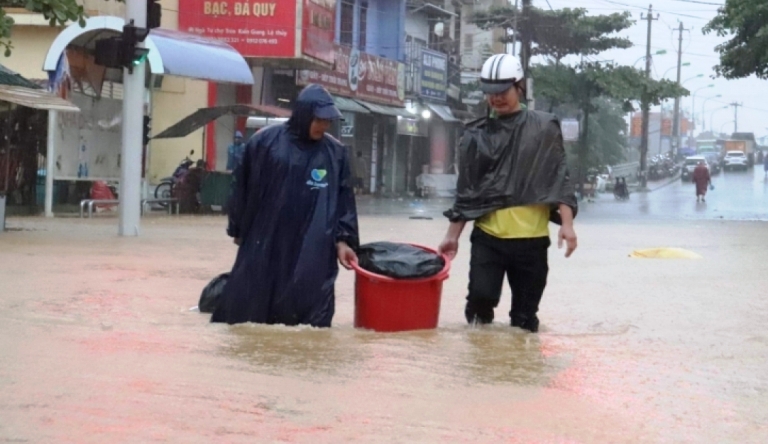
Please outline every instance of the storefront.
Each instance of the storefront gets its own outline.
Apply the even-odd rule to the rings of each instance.
[[[429,131],[427,121],[416,118],[400,118],[397,122],[397,139],[394,163],[396,167],[393,173],[395,180],[395,193],[417,193],[416,178],[427,169],[430,161],[430,154],[427,136]]]
[[[350,148],[350,154],[354,161],[353,172],[364,180],[366,193],[381,195],[393,193],[393,173],[396,169],[393,163],[397,138],[397,117],[415,117],[404,108],[404,67],[400,62],[357,51],[351,48],[334,45],[335,69],[326,71],[299,70],[296,77],[296,83],[299,88],[309,84],[320,84],[331,92],[337,105],[344,114],[345,121],[339,123],[335,132],[343,143]]]

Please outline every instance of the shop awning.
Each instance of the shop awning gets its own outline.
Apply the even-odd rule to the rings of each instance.
[[[370,114],[370,111],[358,103],[354,100],[348,98],[337,96],[332,96],[335,104],[339,110],[349,112],[366,114]]]
[[[226,43],[188,33],[160,28],[152,29],[144,44],[149,50],[147,57],[150,73],[157,75],[170,75],[226,83],[253,84],[253,75],[245,59],[232,47]],[[43,71],[55,71],[60,57],[69,45],[82,47],[88,50],[93,50],[96,38],[106,38],[123,32],[124,18],[110,16],[88,17],[83,28],[76,22],[63,30],[52,43],[46,56],[43,67]]]
[[[80,110],[77,106],[70,102],[46,91],[42,89],[34,89],[16,86],[0,85],[0,100],[35,109],[59,111],[64,112],[79,112]]]
[[[474,120],[479,118],[478,114],[456,109],[452,110],[453,115],[463,122],[466,122]]]
[[[355,101],[369,110],[373,113],[396,117],[398,116],[402,117],[411,118],[415,118],[416,115],[408,111],[404,108],[395,107],[375,104],[360,100],[355,100]]]
[[[151,31],[147,41],[148,48],[154,44],[162,60],[164,74],[212,81],[245,84],[254,84],[253,75],[247,63],[240,53],[228,44],[215,40],[205,38],[192,34],[160,28],[156,28]]]
[[[266,105],[232,105],[216,107],[201,108],[152,138],[154,139],[175,138],[184,137],[201,128],[213,121],[225,115],[248,116],[275,117],[290,117],[292,111],[274,106]]]
[[[32,89],[40,89],[39,85],[30,80],[25,78],[16,72],[11,70],[0,64],[0,85],[16,86],[20,87],[24,87]]]
[[[427,106],[435,113],[445,122],[460,122],[460,120],[455,117],[448,106],[428,103]]]

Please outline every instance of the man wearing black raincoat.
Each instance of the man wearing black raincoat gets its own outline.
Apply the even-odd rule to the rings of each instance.
[[[237,258],[219,304],[212,317],[212,322],[241,323],[248,322],[291,325],[306,324],[317,327],[330,327],[334,313],[334,286],[338,271],[337,259],[347,269],[357,258],[354,251],[359,245],[357,216],[347,150],[341,143],[325,133],[333,121],[342,117],[329,93],[319,85],[309,85],[299,95],[288,123],[267,127],[255,134],[248,143],[241,164],[235,172],[235,180],[230,200],[228,233],[239,246]]]
[[[548,275],[549,221],[561,224],[557,244],[567,243],[566,258],[577,248],[577,238],[572,224],[578,206],[569,177],[559,122],[554,115],[522,109],[520,99],[524,92],[524,77],[522,68],[516,57],[500,53],[489,58],[483,65],[480,84],[495,117],[477,120],[466,129],[459,148],[459,172],[456,201],[452,209],[445,213],[451,222],[447,235],[438,250],[453,259],[458,250],[460,236],[467,221],[476,222],[471,237],[470,281],[465,312],[468,323],[491,324],[500,298],[505,274],[512,291],[511,325],[535,332],[539,331],[538,307],[546,285]]]

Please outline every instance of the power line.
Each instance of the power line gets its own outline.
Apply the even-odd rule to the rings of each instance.
[[[714,3],[701,1],[695,0],[671,0],[680,2],[697,4],[708,5],[709,5],[722,7],[726,5],[719,3]]]
[[[710,19],[697,16],[694,16],[677,12],[662,10],[658,10],[656,11],[674,15],[708,21]],[[639,6],[618,2],[611,0],[600,0],[607,3],[608,3],[626,7],[633,8],[640,10],[645,10],[645,8]]]

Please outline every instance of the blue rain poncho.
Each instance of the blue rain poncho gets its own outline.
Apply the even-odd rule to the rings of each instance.
[[[287,123],[268,127],[256,133],[248,143],[242,162],[236,171],[229,206],[228,235],[241,240],[237,257],[224,293],[211,321],[233,324],[247,322],[293,325],[306,324],[318,327],[330,327],[334,313],[334,286],[338,271],[336,243],[342,241],[354,249],[359,245],[356,207],[350,174],[349,157],[346,148],[328,134],[318,141],[310,140],[309,130],[316,109],[334,103],[326,89],[313,85],[304,89],[298,98],[292,116]]]

